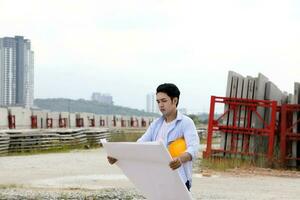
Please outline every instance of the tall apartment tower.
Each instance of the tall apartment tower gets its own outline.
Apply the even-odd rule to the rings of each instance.
[[[146,97],[146,112],[159,113],[159,111],[158,106],[156,101],[156,97],[154,93],[148,93]]]
[[[16,36],[14,37],[8,37],[0,38],[0,105],[5,106],[14,105],[18,105],[28,107],[33,107],[34,91],[34,53],[31,49],[31,45],[30,40],[26,39],[21,36]]]

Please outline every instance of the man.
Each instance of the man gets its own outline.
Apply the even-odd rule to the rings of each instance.
[[[170,168],[174,170],[179,168],[179,172],[181,179],[188,189],[190,191],[192,180],[192,163],[196,158],[199,146],[199,139],[193,120],[177,111],[177,107],[179,100],[180,92],[176,85],[170,83],[166,83],[158,86],[156,92],[156,99],[160,110],[162,114],[162,116],[154,121],[149,127],[142,137],[138,139],[137,143],[138,142],[161,141],[168,149],[168,146],[178,139],[183,138],[185,142],[186,150],[179,155],[178,157],[174,157],[172,161],[169,164]],[[108,160],[110,164],[114,164],[117,160],[117,159],[108,156]]]

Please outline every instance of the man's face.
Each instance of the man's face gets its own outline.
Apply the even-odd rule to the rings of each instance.
[[[158,104],[158,106],[161,112],[164,116],[166,116],[171,113],[175,111],[176,111],[176,104],[178,100],[177,98],[173,98],[173,101],[166,93],[160,92],[156,94],[156,100]]]

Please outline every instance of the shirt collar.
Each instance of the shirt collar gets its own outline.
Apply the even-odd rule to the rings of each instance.
[[[183,114],[181,113],[177,110],[177,115],[175,121],[178,122],[176,121],[181,121],[183,118]],[[165,119],[163,115],[162,117],[161,115],[160,119],[163,123],[164,118]]]

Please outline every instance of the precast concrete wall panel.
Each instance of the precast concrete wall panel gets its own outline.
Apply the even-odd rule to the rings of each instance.
[[[226,97],[233,97],[232,92],[234,78],[236,74],[235,72],[231,71],[228,72],[227,80],[226,93]],[[221,134],[221,139],[220,148],[226,150],[227,146],[227,144],[228,134]],[[232,113],[227,113],[224,117],[223,123],[224,125],[228,125],[229,124],[230,114]],[[225,112],[228,108],[228,106],[226,105],[224,105],[224,110]]]
[[[294,84],[294,94],[292,102],[294,104],[299,104],[300,102],[300,83],[296,82]],[[294,157],[294,158],[299,156],[300,158],[300,146],[299,142],[295,141],[292,141],[292,157]],[[300,116],[299,113],[300,112],[294,112],[293,115],[293,124],[298,124],[297,121],[298,121]],[[297,125],[293,127],[293,132],[296,133],[300,132],[300,128],[299,125]],[[291,160],[290,165],[295,166],[297,165],[297,161],[295,160]]]
[[[256,78],[249,76],[247,76],[248,83],[247,92],[247,99],[254,99],[254,93],[257,81]],[[244,135],[243,142],[243,147],[244,151],[248,153],[249,151],[250,145],[251,137],[253,136],[248,135]],[[245,127],[253,127],[254,125],[254,123],[251,116],[249,123],[251,124],[246,124]],[[253,115],[252,111],[248,111],[247,115],[253,116]]]
[[[100,125],[100,115],[94,114],[95,126],[96,127],[98,127],[99,129]]]
[[[229,81],[226,82],[230,84],[231,85],[227,85],[226,92],[227,97],[241,98],[242,94],[243,81],[244,77],[241,75],[235,72],[231,71],[229,71],[228,76]],[[226,133],[228,134],[222,134],[221,137],[221,148],[225,150],[231,150],[229,149],[234,148],[236,147],[231,147],[232,143],[232,141],[237,140],[236,138],[232,138],[232,134],[230,133]],[[225,124],[229,125],[233,125],[233,111],[231,111],[224,117]],[[225,110],[229,109],[228,108],[225,104]]]
[[[242,106],[239,115],[239,127],[246,127],[246,120],[247,114],[245,110],[245,106]],[[247,77],[242,79],[244,80],[243,81],[241,94],[242,94],[241,98],[246,99],[248,94],[249,80]],[[238,145],[237,149],[239,152],[243,152],[243,145],[244,135],[238,135]]]
[[[1,108],[0,106],[0,129],[6,129],[10,128],[8,126],[8,109],[6,108]]]
[[[94,113],[86,113],[88,122],[87,125],[87,127],[91,127],[89,126],[92,125],[90,121],[90,120],[94,120]]]
[[[125,116],[126,123],[126,127],[130,127],[131,125],[130,120],[130,116]]]
[[[242,135],[238,134],[238,135],[236,134],[231,137],[235,137],[233,139],[233,147],[230,147],[240,152],[242,147]],[[238,77],[237,93],[236,96],[238,98],[243,98],[243,92],[245,80],[245,78],[241,76],[242,77]],[[243,114],[241,110],[237,114],[237,121],[235,122],[238,127],[243,127],[244,125],[244,119],[242,118],[242,114]],[[235,156],[238,157],[242,157],[239,154]]]
[[[69,113],[69,128],[76,128],[76,114],[74,113]]]
[[[60,112],[60,117],[63,118],[69,118],[69,112]]]
[[[288,98],[289,94],[287,92],[283,92],[282,98],[281,101],[281,106],[283,104],[287,104],[288,102]]]
[[[59,128],[59,117],[60,113],[58,112],[48,112],[47,114],[47,118],[50,119],[52,119],[52,128]]]
[[[108,115],[107,118],[107,123],[109,128],[113,127],[113,122],[114,116],[112,115]]]
[[[15,128],[18,129],[30,129],[31,127],[31,114],[32,114],[30,109],[28,109],[21,107],[9,107],[8,110],[11,115],[15,116]]]
[[[270,100],[277,101],[277,105],[281,105],[284,97],[284,95],[281,91],[275,84],[270,81],[266,83],[266,87],[265,100]],[[271,117],[271,110],[268,108],[265,109],[265,114],[264,114],[266,122],[270,123]],[[279,117],[278,115],[277,118]]]
[[[121,115],[115,115],[116,119],[116,127],[120,127],[119,128],[121,127],[121,123],[122,117]]]
[[[268,82],[268,78],[263,75],[264,74],[259,73],[257,79],[256,77],[256,81],[254,93],[254,99],[257,100],[264,100],[265,96],[266,83]],[[252,153],[256,153],[261,151],[259,149],[264,138],[256,135],[250,137],[250,147],[249,151]],[[252,120],[253,128],[263,128],[264,124],[263,123],[255,113],[252,117]],[[260,118],[264,119],[265,108],[259,107],[257,109],[257,113],[262,117]]]

